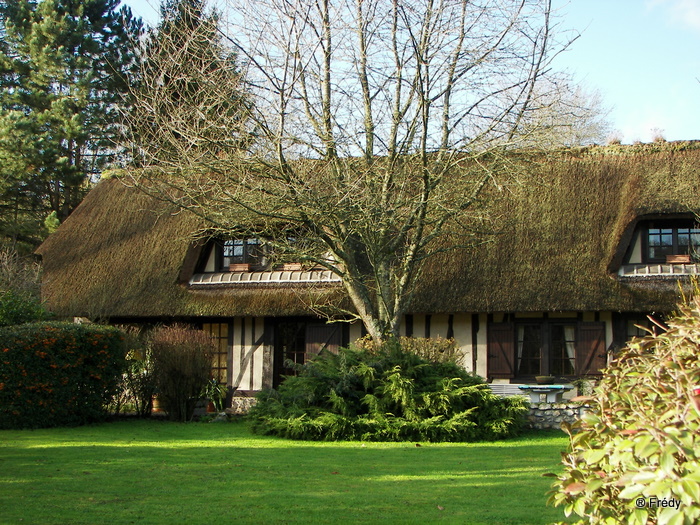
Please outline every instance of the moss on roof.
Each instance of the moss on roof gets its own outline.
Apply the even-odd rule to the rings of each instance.
[[[613,276],[637,221],[646,216],[700,211],[700,142],[581,148],[542,156],[530,165],[532,172],[526,182],[513,183],[486,196],[502,219],[496,232],[480,247],[450,251],[430,260],[417,289],[411,310],[415,312],[565,311],[576,310],[652,311],[672,309],[677,297],[675,284],[667,282],[622,283]],[[344,301],[339,288],[297,289],[290,287],[234,287],[202,291],[189,290],[181,279],[192,257],[193,234],[206,226],[190,213],[171,210],[113,177],[99,183],[69,218],[38,250],[44,261],[43,294],[50,309],[60,315],[81,315],[92,317],[230,316],[237,315],[298,315],[309,312],[309,303]]]

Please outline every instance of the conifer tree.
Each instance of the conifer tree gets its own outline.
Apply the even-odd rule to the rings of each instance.
[[[209,8],[206,0],[165,0],[160,7],[161,20],[158,26],[151,30],[145,42],[140,70],[132,85],[133,102],[126,115],[128,137],[126,141],[137,166],[151,166],[183,162],[183,167],[199,165],[202,158],[216,157],[225,153],[229,155],[249,144],[253,134],[246,127],[250,109],[250,101],[243,89],[235,53],[225,43],[219,28],[219,12]]]
[[[117,131],[118,109],[123,100],[128,70],[137,63],[131,46],[135,35],[141,31],[141,24],[126,7],[118,9],[119,0],[16,0],[0,3],[2,42],[0,51],[0,242],[29,247],[40,241],[45,232],[43,228],[44,219],[53,211],[61,222],[79,204],[89,185],[116,153],[113,139]]]

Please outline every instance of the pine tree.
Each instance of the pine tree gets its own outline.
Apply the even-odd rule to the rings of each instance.
[[[229,154],[248,145],[253,135],[246,125],[250,107],[250,100],[242,88],[241,76],[237,66],[236,55],[226,44],[219,29],[219,12],[208,8],[207,0],[165,0],[160,7],[161,23],[151,30],[145,42],[140,71],[132,86],[133,104],[127,116],[129,135],[127,140],[131,148],[132,157],[138,166],[196,165],[200,158]]]
[[[53,211],[61,222],[79,204],[89,185],[116,153],[114,140],[119,120],[118,109],[127,91],[126,79],[130,68],[136,67],[136,56],[131,46],[141,29],[141,21],[133,18],[128,8],[117,9],[120,0],[19,0],[0,4],[0,21],[2,25],[2,44],[0,54],[0,226],[1,242],[30,246],[39,242],[44,234],[43,221]]]

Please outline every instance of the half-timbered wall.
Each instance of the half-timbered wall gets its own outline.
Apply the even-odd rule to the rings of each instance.
[[[259,391],[266,387],[272,386],[265,372],[270,368],[271,352],[265,329],[265,319],[260,317],[248,317],[244,318],[234,318],[232,324],[231,354],[232,360],[231,386],[241,393]]]
[[[570,313],[472,314],[416,314],[406,316],[401,325],[400,333],[407,336],[454,338],[464,357],[463,363],[466,369],[493,380],[517,382],[514,357],[516,342],[513,336],[517,323],[562,322],[568,319],[577,323],[577,336],[582,344],[594,350],[586,359],[580,358],[575,372],[589,374],[592,366],[598,367],[605,362],[601,358],[613,340],[613,315],[609,312],[574,312]],[[229,357],[229,371],[226,375],[229,386],[235,388],[238,395],[250,395],[265,388],[273,387],[274,351],[274,319],[258,317],[237,318],[228,321]],[[350,344],[364,334],[360,323],[351,323],[346,332]]]

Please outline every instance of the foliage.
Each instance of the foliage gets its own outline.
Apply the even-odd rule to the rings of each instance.
[[[504,438],[514,435],[520,430],[526,406],[520,397],[502,398],[495,396],[481,378],[470,374],[453,362],[430,362],[401,348],[396,341],[389,341],[379,350],[341,349],[338,354],[324,352],[303,366],[296,377],[287,377],[277,391],[264,391],[250,413],[255,432],[297,439],[320,440],[358,439],[372,441],[463,441]]]
[[[700,300],[696,299],[689,304],[680,306],[675,317],[667,321],[668,331],[633,340],[608,369],[590,401],[591,411],[567,431],[570,437],[569,451],[562,456],[566,472],[558,477],[549,501],[555,505],[564,505],[567,516],[574,513],[583,518],[579,523],[613,524],[626,523],[630,525],[654,523],[675,525],[697,523],[700,519],[700,407],[694,399],[692,391],[700,385]],[[681,506],[656,507],[653,502],[664,501],[668,505],[672,500]]]
[[[29,249],[47,235],[43,220],[52,212],[57,213],[47,226],[63,220],[80,202],[90,182],[115,154],[114,138],[117,128],[117,108],[126,89],[125,76],[136,60],[127,37],[140,33],[140,22],[133,19],[128,8],[118,8],[119,0],[87,0],[79,2],[63,0],[17,0],[0,4],[0,21],[3,39],[0,49],[0,167],[4,176],[0,185],[0,234],[14,245]]]
[[[124,332],[127,351],[126,358],[126,368],[120,382],[119,393],[115,398],[113,405],[114,412],[118,414],[124,405],[130,405],[138,416],[150,416],[153,406],[153,397],[156,392],[156,385],[154,375],[154,368],[151,350],[145,342],[141,331],[132,327],[121,328]]]
[[[84,424],[100,420],[106,415],[105,406],[116,392],[118,383],[124,368],[124,336],[117,328],[95,325],[83,325],[63,323],[34,323],[0,328],[0,423],[0,428],[29,428]]]
[[[38,299],[32,295],[28,293],[17,292],[12,290],[0,290],[0,327],[14,325],[42,320],[47,317],[47,313]]]
[[[167,413],[172,420],[185,421],[191,419],[195,405],[210,378],[212,358],[216,348],[213,339],[205,332],[180,325],[156,328],[151,335],[149,344],[153,361],[155,383],[159,397],[164,402]]]
[[[216,411],[220,413],[224,411],[226,400],[228,393],[228,389],[227,385],[223,383],[219,383],[216,379],[212,378],[206,385],[201,396],[210,400],[214,406]]]
[[[142,60],[130,83],[131,103],[124,111],[126,126],[123,140],[137,166],[167,163],[171,158],[187,158],[191,168],[203,157],[231,154],[245,145],[247,133],[237,133],[247,118],[249,103],[242,87],[235,54],[224,45],[217,12],[207,8],[208,0],[167,0],[161,4],[159,25],[150,30],[142,46]],[[180,123],[173,128],[163,124],[170,121]]]
[[[401,348],[408,353],[416,355],[428,361],[435,363],[454,363],[463,367],[464,356],[453,338],[432,338],[410,337],[402,336],[398,338],[398,343]],[[357,340],[353,344],[356,348],[367,350],[371,352],[378,352],[381,347],[375,343],[371,337],[367,336]]]
[[[7,291],[13,291],[21,295],[30,295],[38,300],[40,295],[41,265],[33,257],[20,255],[17,251],[7,248],[0,248],[0,290]]]

